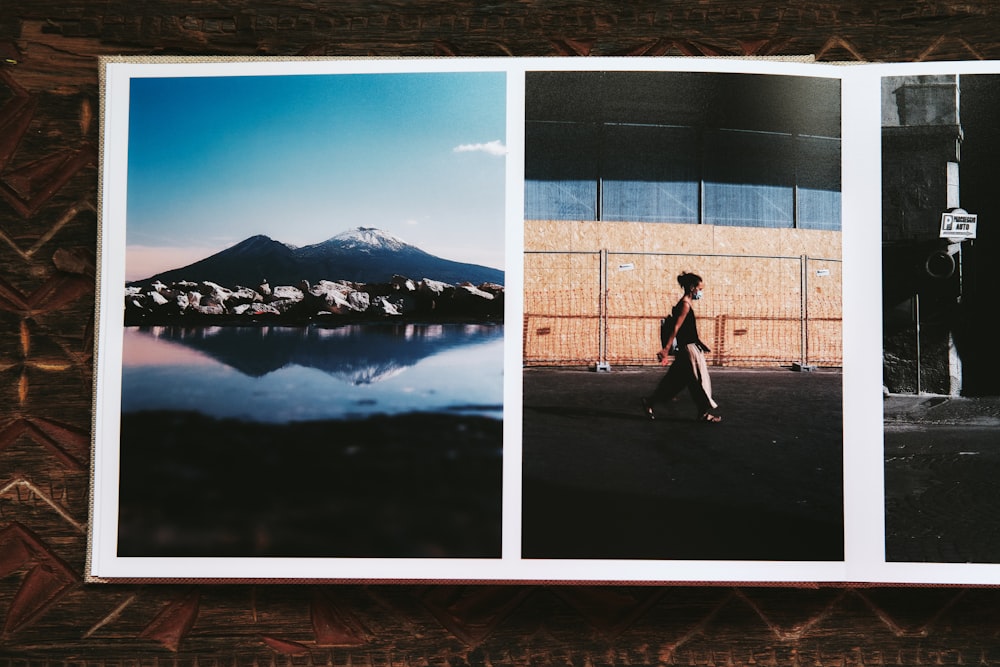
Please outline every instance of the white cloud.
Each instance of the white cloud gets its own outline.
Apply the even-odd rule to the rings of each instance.
[[[495,156],[505,156],[508,150],[501,140],[494,140],[486,143],[462,144],[456,147],[452,150],[457,153],[462,152],[481,152]]]

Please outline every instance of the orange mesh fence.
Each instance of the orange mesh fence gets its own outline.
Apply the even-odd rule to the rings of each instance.
[[[798,257],[700,256],[641,253],[527,253],[525,254],[524,361],[526,365],[587,365],[603,362],[613,365],[653,365],[659,345],[659,323],[682,294],[675,277],[685,270],[700,274],[706,283],[705,298],[696,305],[699,335],[710,348],[709,363],[718,366],[767,366],[801,364],[834,367],[842,365],[841,261]]]
[[[600,355],[600,344],[603,328],[601,282],[601,255],[597,253],[527,253],[524,262],[524,288],[525,302],[524,345],[525,363],[539,365],[575,365],[595,363]]]

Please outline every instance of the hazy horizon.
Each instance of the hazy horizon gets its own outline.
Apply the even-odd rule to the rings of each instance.
[[[286,243],[281,239],[265,234],[253,234],[217,250],[204,250],[200,248],[147,248],[140,246],[130,246],[128,250],[129,255],[137,269],[144,269],[150,266],[163,264],[161,268],[135,276],[126,275],[126,282],[142,281],[167,271],[182,269],[188,266],[209,258],[219,253],[234,247],[255,236],[264,236],[293,249],[320,244],[333,238],[341,233],[358,228],[354,227],[324,239],[300,245]],[[477,262],[464,260],[453,260],[471,264],[478,264],[504,271],[504,266],[494,267]],[[168,265],[164,263],[186,257],[191,258],[176,265]],[[447,256],[441,259],[454,259]],[[203,251],[208,254],[197,254]],[[426,249],[417,247],[421,250]]]

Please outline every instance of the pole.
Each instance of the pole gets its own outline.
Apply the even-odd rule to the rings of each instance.
[[[598,359],[596,366],[596,371],[609,371],[610,367],[607,361],[607,345],[608,307],[607,303],[608,293],[608,250],[603,248],[600,252],[599,271],[599,303],[598,326],[598,340],[599,344]]]
[[[807,365],[807,323],[808,319],[807,306],[808,272],[808,257],[802,254],[800,257],[800,368],[806,369]]]
[[[919,293],[914,293],[914,300],[915,325],[916,373],[916,390],[918,395],[922,393],[921,376],[921,354],[920,331],[920,308]]]

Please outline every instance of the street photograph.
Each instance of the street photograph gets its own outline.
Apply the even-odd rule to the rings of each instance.
[[[842,366],[840,80],[811,77],[730,73],[533,71],[526,74],[522,557],[529,559],[840,561],[844,559]]]
[[[943,563],[1000,563],[1000,539],[994,526],[1000,502],[995,483],[1000,467],[995,445],[1000,439],[997,398],[1000,394],[1000,361],[995,352],[995,302],[1000,283],[995,269],[1000,240],[995,224],[1000,208],[994,195],[1000,145],[996,108],[1000,97],[1000,74],[956,72],[882,78],[882,285],[884,409],[885,557],[888,562]]]

